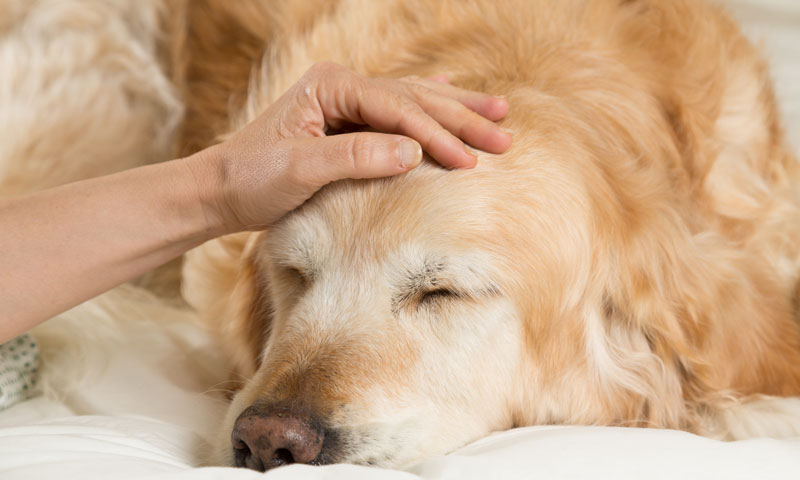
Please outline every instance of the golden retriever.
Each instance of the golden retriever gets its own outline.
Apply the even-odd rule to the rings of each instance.
[[[332,183],[266,233],[240,234],[208,243],[190,254],[185,269],[185,296],[212,324],[243,382],[223,423],[216,461],[264,470],[291,462],[319,464],[341,462],[396,467],[451,450],[491,432],[519,426],[556,423],[674,428],[727,439],[774,433],[766,424],[746,430],[729,413],[745,404],[800,394],[800,329],[796,321],[800,253],[800,168],[783,138],[766,64],[724,11],[697,0],[386,0],[344,0],[327,2],[199,2],[191,4],[186,37],[176,52],[186,60],[187,125],[184,144],[199,148],[233,105],[232,130],[244,126],[311,67],[325,70],[333,60],[368,76],[447,75],[454,85],[506,96],[512,109],[501,125],[514,133],[513,147],[503,155],[480,154],[477,169],[449,172],[430,162],[400,178]]]

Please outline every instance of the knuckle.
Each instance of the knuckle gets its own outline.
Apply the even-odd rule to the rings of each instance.
[[[404,111],[411,114],[419,114],[424,113],[424,110],[416,100],[407,96],[400,95],[396,97],[397,106]]]
[[[295,144],[289,143],[282,145],[282,154],[284,158],[283,170],[287,184],[302,190],[311,187],[316,182],[313,175],[315,168],[308,168],[309,159],[308,152],[304,149]]]
[[[362,172],[369,168],[371,161],[371,157],[372,147],[371,143],[366,135],[355,135],[350,142],[348,154],[349,166],[354,173]]]
[[[403,113],[398,118],[397,128],[403,130],[407,130],[412,126],[426,123],[425,120],[427,115],[422,107],[414,101],[406,97],[400,97],[396,98],[396,110]]]
[[[299,79],[291,90],[294,94],[293,98],[297,106],[304,107],[310,103],[316,94],[317,87],[322,77],[320,77],[317,73],[310,69]]]
[[[431,89],[421,84],[415,83],[410,83],[406,85],[407,92],[416,99],[421,99],[434,93]]]

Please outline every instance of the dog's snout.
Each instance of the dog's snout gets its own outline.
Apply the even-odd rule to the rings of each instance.
[[[299,414],[286,410],[269,409],[255,405],[242,412],[235,423],[231,436],[236,465],[260,471],[265,471],[280,466],[293,463],[313,463],[321,454],[325,432],[310,416]]]

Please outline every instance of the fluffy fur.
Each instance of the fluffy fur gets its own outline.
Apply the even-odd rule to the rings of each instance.
[[[174,157],[178,131],[183,115],[183,102],[173,81],[169,47],[175,31],[160,0],[129,2],[122,0],[7,0],[0,3],[0,124],[5,139],[0,144],[0,197],[17,195],[168,159]],[[166,296],[177,298],[180,270],[178,261],[140,278],[140,282]]]
[[[291,405],[313,412],[338,439],[323,452],[325,460],[396,466],[454,448],[494,430],[543,423],[599,424],[678,428],[724,438],[798,433],[797,402],[762,397],[800,395],[800,332],[793,318],[800,253],[800,214],[797,161],[785,146],[765,63],[726,14],[697,0],[432,2],[342,0],[312,14],[289,2],[275,2],[258,29],[250,16],[247,30],[282,33],[272,39],[233,130],[250,121],[316,61],[333,60],[368,75],[391,76],[447,74],[455,85],[507,96],[512,111],[501,124],[514,132],[514,147],[504,155],[484,155],[474,171],[447,172],[429,163],[401,179],[335,182],[267,233],[219,239],[192,253],[186,272],[188,299],[215,324],[245,383],[233,401],[220,436],[219,461],[231,462],[229,433],[239,412],[254,402]],[[210,85],[235,84],[223,67],[203,80]]]
[[[495,430],[541,423],[624,425],[683,429],[726,439],[800,434],[800,400],[777,398],[800,394],[800,336],[797,323],[800,210],[798,164],[784,144],[765,63],[724,13],[695,0],[368,1],[258,2],[99,2],[7,1],[0,5],[0,58],[4,81],[0,91],[0,123],[9,140],[0,145],[0,195],[12,195],[169,157],[183,109],[175,84],[184,94],[187,114],[181,151],[187,153],[210,143],[215,131],[240,129],[318,60],[336,60],[364,74],[390,76],[446,74],[456,85],[508,96],[512,112],[501,124],[515,133],[514,147],[504,155],[481,154],[478,169],[449,173],[429,162],[407,176],[386,180],[336,182],[265,234],[242,234],[210,242],[191,254],[186,270],[186,299],[207,318],[243,381],[221,429],[216,461],[230,463],[230,429],[239,412],[255,401],[292,405],[314,412],[330,433],[323,460],[397,466],[452,449]]]
[[[159,2],[90,1],[10,0],[0,4],[0,60],[3,80],[0,84],[0,126],[6,139],[0,146],[0,195],[15,195],[170,158],[173,154],[175,134],[183,115],[183,106],[169,77],[166,50],[168,30],[162,18],[163,10]]]

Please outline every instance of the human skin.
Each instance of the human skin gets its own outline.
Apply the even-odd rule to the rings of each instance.
[[[397,80],[364,78],[334,63],[316,64],[290,89],[253,122],[223,142],[188,157],[77,182],[24,196],[0,200],[0,342],[7,341],[49,318],[160,265],[213,238],[238,231],[264,229],[301,204],[327,183],[346,178],[374,178],[404,173],[420,164],[423,149],[445,168],[473,168],[477,159],[465,149],[464,141],[476,148],[499,154],[510,147],[512,137],[494,125],[509,111],[505,99],[455,88],[440,77],[429,79],[409,78]],[[351,124],[369,126],[377,132],[325,135],[329,132]]]

